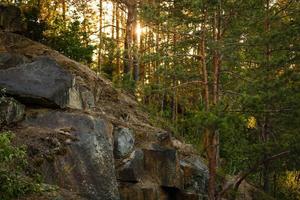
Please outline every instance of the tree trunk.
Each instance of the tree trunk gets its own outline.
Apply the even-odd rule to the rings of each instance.
[[[98,73],[101,74],[102,62],[102,36],[103,20],[103,15],[102,0],[99,0],[99,34],[98,38],[99,37],[98,54]]]
[[[133,24],[135,20],[135,7],[130,5],[127,5],[128,10],[127,13],[126,30],[125,34],[124,51],[124,74],[129,75],[130,75],[132,68],[133,64],[132,53],[133,33]]]
[[[117,75],[120,75],[121,73],[120,55],[120,20],[119,7],[119,3],[116,3],[116,43],[117,53],[116,58],[117,56],[116,60],[117,70]]]
[[[270,170],[269,163],[270,162],[266,161],[263,166],[263,173],[262,171],[263,177],[263,186],[264,192],[269,193],[270,193]],[[263,142],[266,143],[270,140],[268,125],[269,123],[267,113],[265,117],[264,115],[262,130]],[[270,0],[266,0],[266,11],[265,26],[265,30],[267,33],[270,32],[270,23],[269,14],[270,4]],[[270,70],[270,46],[267,42],[265,50],[266,66],[268,69],[266,70]],[[268,157],[268,153],[263,156]]]
[[[208,75],[206,63],[206,42],[205,44],[206,38],[206,22],[207,14],[205,10],[204,13],[204,21],[201,26],[202,34],[202,36],[200,44],[200,64],[202,71],[203,80],[204,86],[204,102],[206,111],[208,111],[210,102],[209,99],[209,90],[208,79]]]
[[[137,82],[139,79],[140,70],[139,67],[139,56],[138,43],[137,26],[137,9],[135,4],[133,11],[133,21],[132,25],[133,43],[132,47],[133,49],[133,58],[132,56],[133,62],[133,77],[135,82]]]
[[[115,39],[115,21],[116,11],[117,7],[116,9],[116,4],[117,3],[113,2],[112,1],[113,6],[112,10],[113,8],[112,18],[111,25],[112,23],[111,30],[111,38],[114,39]]]
[[[62,0],[62,14],[64,26],[66,26],[66,0]]]
[[[207,139],[208,137],[207,155],[208,159],[209,177],[208,190],[208,194],[209,200],[213,200],[217,199],[216,196],[216,189],[217,163],[217,155],[218,137],[216,131],[211,131],[213,130],[206,129],[205,132]]]

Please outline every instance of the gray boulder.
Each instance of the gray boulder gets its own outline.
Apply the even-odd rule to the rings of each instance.
[[[182,177],[180,169],[178,155],[176,150],[175,149],[163,147],[156,144],[152,144],[150,148],[143,149],[144,157],[144,165],[145,173],[151,175],[153,180],[158,180],[160,186],[170,188],[178,188],[178,189],[182,188]]]
[[[140,149],[136,149],[136,150],[132,152],[128,160],[126,160],[124,164],[117,170],[118,172],[118,180],[124,182],[137,182],[141,180],[143,174],[144,166],[144,155],[142,150]]]
[[[78,92],[77,90],[72,88],[74,85],[74,79],[72,75],[61,68],[58,65],[55,61],[49,58],[45,57],[40,57],[35,61],[31,63],[19,65],[15,67],[3,70],[0,70],[0,87],[6,89],[7,94],[11,95],[15,97],[22,102],[26,104],[37,105],[49,107],[58,107],[63,108],[68,107],[81,109],[81,103]]]
[[[121,158],[128,155],[130,153],[131,153],[134,147],[134,144],[135,140],[133,134],[131,130],[127,128],[119,127],[120,128],[115,128],[114,133],[114,153],[116,158]]]
[[[117,184],[115,173],[112,144],[109,141],[108,136],[112,130],[110,124],[103,120],[84,114],[80,114],[52,111],[46,111],[48,112],[29,115],[22,124],[25,127],[35,128],[37,130],[45,130],[46,134],[50,130],[60,130],[58,134],[66,135],[73,139],[73,142],[64,147],[66,154],[62,156],[55,156],[52,161],[46,162],[42,165],[42,172],[47,183],[57,185],[62,188],[75,192],[88,199],[93,200],[115,200],[119,199]],[[45,138],[49,140],[49,137],[54,137],[53,133],[51,135]],[[57,144],[53,146],[57,149]],[[52,140],[57,140],[56,138],[52,138]]]
[[[81,86],[80,88],[80,92],[82,103],[83,109],[88,110],[95,108],[95,102],[93,93],[88,89],[85,87]]]
[[[29,62],[29,59],[24,56],[19,54],[15,54],[4,52],[2,53],[0,53],[0,69],[7,69],[12,67],[16,67],[17,65],[24,64]]]
[[[207,166],[199,156],[193,155],[195,156],[190,156],[180,160],[180,166],[183,171],[184,183],[184,190],[189,192],[193,192],[199,194],[207,194],[208,180],[209,176],[209,172]]]
[[[23,119],[25,110],[25,106],[20,103],[12,98],[6,98],[0,97],[0,126],[3,125],[9,125],[9,124],[17,122]]]

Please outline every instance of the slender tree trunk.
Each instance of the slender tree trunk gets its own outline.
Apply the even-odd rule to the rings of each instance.
[[[209,194],[208,195],[210,200],[214,200],[218,198],[216,191],[216,183],[217,169],[219,165],[219,130],[215,129],[206,130],[207,144],[207,155],[209,163],[209,183],[208,190]],[[217,45],[220,39],[221,27],[221,5],[219,5],[214,12],[213,17],[213,39],[216,45],[213,51],[213,59],[212,90],[211,94],[212,96],[212,105],[215,106],[218,104],[219,98],[219,81],[220,77],[221,59],[220,53]],[[206,109],[209,110],[209,103],[210,103],[207,99],[209,99],[209,93],[206,92],[205,98],[206,98]],[[204,73],[204,84],[208,83],[205,77],[208,77],[207,70],[205,75]],[[209,85],[205,86],[205,91],[209,89]]]
[[[144,34],[141,34],[139,40],[139,56],[142,57],[143,53],[144,46],[147,46],[144,43]],[[140,70],[139,74],[140,72],[140,77],[139,79],[143,82],[144,82],[145,74],[145,69],[144,69],[145,67],[143,63],[142,64],[141,60],[139,60],[139,66]]]
[[[117,1],[116,6],[116,39],[117,55],[116,61],[117,69],[117,75],[120,75],[121,74],[121,70],[120,55],[120,19],[119,8],[119,4]]]
[[[113,6],[112,20],[111,23],[112,24],[111,28],[112,26],[111,31],[111,38],[114,39],[115,39],[115,20],[116,22],[115,18],[116,14],[116,8],[117,10],[116,5],[116,3],[114,2],[112,2]]]
[[[62,0],[62,14],[64,26],[66,26],[66,0]]]
[[[128,10],[127,13],[126,30],[125,34],[124,53],[124,74],[130,75],[131,70],[132,70],[133,63],[132,54],[132,49],[133,33],[134,11],[134,7],[129,5],[127,6]]]
[[[213,104],[216,105],[218,101],[218,90],[219,72],[219,57],[217,48],[215,46],[215,49],[213,51],[213,66],[214,70],[213,77]],[[213,39],[215,43],[215,45],[218,41],[217,31],[217,13],[215,10],[213,20]]]
[[[211,130],[208,128],[206,128],[204,134],[204,146],[206,150],[208,161],[209,174],[208,195],[210,200],[214,200],[216,195],[216,170],[217,166],[216,153],[216,136],[215,131]],[[203,82],[204,90],[204,98],[205,110],[208,111],[210,110],[210,98],[208,80],[208,72],[206,64],[206,26],[207,12],[204,8],[203,15],[204,13],[204,21],[201,26],[202,33],[202,37],[200,43],[200,52],[200,65],[202,69]]]
[[[137,26],[138,25],[137,18],[137,8],[135,4],[133,11],[133,21],[132,25],[133,43],[133,58],[132,56],[133,62],[133,77],[135,82],[139,81],[140,70],[139,65],[139,54],[138,43]]]
[[[266,193],[270,193],[270,164],[268,161],[264,163],[263,168],[263,188]],[[267,113],[265,117],[264,115],[262,130],[263,142],[266,143],[270,140],[268,126],[269,122],[268,121],[269,117],[268,119]],[[266,32],[270,32],[270,23],[269,14],[270,4],[270,0],[266,0],[266,11],[265,26],[265,30]],[[266,63],[267,71],[269,71],[270,65],[270,45],[268,44],[266,44],[265,53]],[[267,157],[270,155],[266,154],[263,156]]]
[[[200,64],[202,71],[204,86],[204,101],[206,112],[207,110],[208,112],[210,103],[209,98],[209,92],[208,77],[208,73],[206,63],[206,43],[205,45],[206,37],[206,27],[205,29],[207,14],[205,10],[204,13],[204,21],[202,25],[201,24],[202,36],[200,44],[200,60],[201,60]]]
[[[263,188],[266,193],[269,193],[270,191],[270,176],[269,161],[266,161],[265,163],[264,161],[262,173],[263,179]],[[268,118],[266,115],[263,120],[262,131],[262,141],[263,143],[267,143],[269,141],[268,124]],[[267,158],[269,155],[266,153],[264,153],[264,158]]]
[[[177,121],[178,107],[178,101],[177,97],[178,99],[176,84],[177,86],[177,79],[175,71],[175,69],[173,69],[173,77],[171,78],[173,78],[172,82],[173,80],[173,84],[174,90],[173,91],[172,112],[172,116],[173,122],[176,122]],[[178,39],[178,35],[175,33],[173,36],[173,45],[175,48]],[[173,53],[174,54],[176,54],[175,50]]]
[[[102,45],[103,47],[102,42],[103,44],[102,39],[103,39],[102,36],[103,20],[103,15],[102,0],[99,0],[99,34],[98,38],[99,37],[98,54],[98,73],[100,74],[102,70],[101,67],[102,69]]]

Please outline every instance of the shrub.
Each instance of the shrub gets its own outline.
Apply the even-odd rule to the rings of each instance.
[[[13,139],[13,134],[9,132],[0,133],[0,200],[8,200],[19,197],[32,192],[37,191],[37,185],[38,187],[37,181],[31,178],[26,175],[26,169],[28,165],[26,157],[26,152],[25,148],[14,147],[11,143],[12,137]]]

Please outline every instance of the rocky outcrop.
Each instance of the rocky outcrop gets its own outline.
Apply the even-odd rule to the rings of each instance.
[[[59,67],[55,61],[47,57],[38,57],[34,62],[18,65],[17,66],[2,70],[0,70],[0,87],[5,88],[7,93],[19,99],[26,104],[38,105],[42,106],[51,107],[58,107],[63,108],[68,107],[77,108],[81,108],[81,102],[77,90],[73,88],[74,84],[74,79],[72,75]]]
[[[113,88],[110,82],[99,76],[85,66],[71,60],[45,46],[13,33],[0,32],[0,88],[6,88],[6,97],[15,99],[13,103],[1,108],[0,115],[6,125],[13,122],[14,126],[4,127],[16,133],[15,141],[16,145],[26,145],[32,168],[43,174],[46,184],[57,185],[65,194],[69,191],[70,195],[61,195],[66,200],[76,199],[103,200],[131,200],[206,199],[208,173],[205,164],[195,152],[192,147],[174,138],[171,133],[151,125],[146,114],[140,110],[135,101],[128,95]],[[32,199],[54,199],[57,197],[45,197]]]
[[[83,196],[89,199],[105,199],[109,200],[118,199],[118,190],[115,175],[113,155],[112,153],[113,149],[112,145],[109,141],[109,137],[112,133],[112,127],[110,123],[102,119],[88,115],[76,113],[70,113],[49,110],[41,112],[35,112],[28,115],[22,125],[22,132],[29,132],[37,130],[42,134],[46,134],[50,131],[52,135],[46,136],[44,141],[51,145],[50,151],[37,153],[36,157],[50,157],[50,160],[42,162],[40,168],[41,168],[46,181],[51,184],[60,186],[74,192],[75,191],[79,193]],[[54,155],[61,155],[56,157]]]
[[[193,196],[205,196],[205,195],[207,191],[208,184],[207,186],[208,174],[208,169],[207,167],[199,156],[191,155],[193,156],[188,156],[180,160],[180,168],[182,169],[183,173],[183,184],[184,192],[186,195]]]
[[[129,182],[136,183],[141,181],[143,177],[142,177],[144,173],[144,154],[142,150],[141,149],[137,149],[133,152],[132,152],[129,158],[129,159],[124,160],[119,169],[118,170],[118,180],[121,182]]]
[[[5,52],[4,53],[0,53],[0,69],[7,69],[11,67],[14,67],[18,65],[24,64],[29,62],[30,60],[24,56],[18,54],[14,54]]]
[[[144,160],[145,171],[155,180],[163,187],[178,188],[182,188],[182,182],[181,178],[182,178],[180,170],[178,157],[178,153],[175,149],[163,147],[157,145],[153,145],[149,148],[145,149],[143,149],[145,159]]]
[[[8,125],[22,120],[24,116],[25,112],[25,106],[20,103],[12,98],[7,98],[4,97],[0,98],[0,127],[4,125]]]
[[[132,132],[130,129],[121,127],[119,127],[115,129],[114,134],[114,147],[115,157],[117,158],[121,158],[127,155],[133,150],[134,146],[134,142],[135,140]]]

